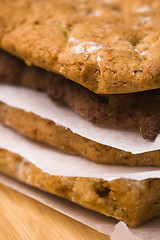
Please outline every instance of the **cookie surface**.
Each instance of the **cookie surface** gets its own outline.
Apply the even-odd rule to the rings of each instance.
[[[134,154],[108,146],[104,145],[83,137],[62,126],[56,124],[52,121],[41,117],[37,115],[30,112],[25,112],[24,110],[12,107],[1,102],[0,103],[0,121],[7,126],[9,126],[23,135],[35,140],[52,145],[68,153],[86,158],[95,162],[103,164],[125,165],[134,166],[149,166],[151,165],[160,166],[160,162],[159,155],[160,151],[159,150],[138,154]]]
[[[50,98],[54,100],[64,101],[66,104],[78,113],[93,123],[99,126],[108,126],[125,129],[139,130],[144,138],[153,141],[157,136],[160,132],[160,89],[149,91],[129,94],[105,95],[100,95],[96,94],[81,86],[69,80],[64,79],[58,80],[53,81],[48,88],[47,94]]]
[[[159,25],[160,15],[159,11],[160,5],[160,0],[147,1],[149,0],[138,1],[126,0],[121,1],[119,0],[102,1],[96,0],[91,1],[83,0],[78,0],[74,2],[70,0],[53,0],[45,1],[17,0],[13,2],[6,0],[4,1],[0,0],[0,47],[23,59],[29,64],[34,64],[48,70],[56,72],[74,81],[99,94],[109,94],[135,92],[144,90],[148,90],[160,87],[160,54]]]
[[[56,176],[44,172],[29,161],[28,161],[16,153],[10,152],[5,149],[0,148],[0,171],[17,179],[30,185],[34,186],[43,190],[66,198],[85,207],[126,222],[130,226],[136,226],[147,220],[159,215],[160,213],[160,194],[159,190],[160,182],[160,178],[146,179],[141,181],[129,179],[116,179],[111,181],[107,181],[103,179],[84,177],[78,177]]]
[[[16,84],[20,84],[32,88],[39,90],[47,91],[48,95],[54,100],[63,101],[75,111],[92,122],[100,126],[109,126],[127,129],[134,129],[138,130],[142,133],[143,137],[150,140],[154,140],[160,131],[160,114],[159,110],[160,104],[160,90],[156,90],[137,93],[130,94],[98,95],[79,85],[61,76],[33,66],[29,67],[22,62],[21,60],[2,51],[0,51],[0,82]]]

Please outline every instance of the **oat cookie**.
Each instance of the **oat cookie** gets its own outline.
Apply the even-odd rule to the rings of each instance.
[[[98,163],[105,164],[125,165],[134,166],[147,166],[151,165],[160,166],[160,161],[159,157],[160,151],[156,151],[139,154],[135,154],[104,145],[85,138],[79,135],[74,133],[62,126],[57,125],[52,121],[40,117],[32,113],[26,112],[20,109],[12,107],[0,102],[0,121],[6,125],[14,129],[20,133],[32,139],[47,143],[60,149],[68,153],[83,157]]]
[[[67,0],[50,0],[46,1],[19,0],[14,1],[2,0],[0,2],[0,47],[21,58],[29,65],[33,64],[58,73],[74,81],[99,94],[110,94],[134,92],[153,89],[160,88],[160,50],[159,27],[160,15],[159,11],[160,5],[160,0],[154,0],[150,1],[146,0],[113,0],[106,1],[104,0],[79,0],[75,1]]]
[[[63,197],[81,205],[104,214],[126,222],[130,226],[136,226],[145,221],[160,214],[160,192],[159,190],[160,182],[159,178],[148,179],[140,181],[129,179],[117,179],[110,181],[106,181],[102,179],[93,178],[77,177],[56,176],[45,173],[30,162],[15,153],[13,153],[1,148],[0,151],[0,171],[13,177],[21,181],[46,191]]]

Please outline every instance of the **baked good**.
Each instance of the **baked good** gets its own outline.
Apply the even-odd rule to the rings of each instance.
[[[75,111],[96,125],[105,127],[110,126],[116,128],[139,130],[141,133],[144,139],[154,141],[160,132],[160,90],[158,89],[155,90],[128,94],[100,95],[94,93],[80,85],[71,81],[64,79],[60,80],[56,79],[49,87],[47,93],[49,97],[54,100],[58,100],[64,102]]]
[[[158,178],[145,179],[140,181],[131,179],[121,178],[109,181],[102,179],[86,177],[78,177],[56,176],[46,173],[16,153],[10,152],[5,149],[0,148],[0,171],[21,181],[51,193],[61,196],[81,205],[104,214],[126,222],[130,226],[136,226],[145,221],[160,214],[160,190],[159,192],[160,179]]]
[[[160,150],[138,154],[134,154],[108,146],[95,142],[89,139],[83,137],[62,126],[56,124],[52,121],[41,117],[30,112],[25,112],[24,110],[12,107],[1,102],[0,103],[0,122],[14,129],[20,133],[32,139],[47,143],[60,149],[66,152],[74,155],[81,156],[98,163],[105,164],[125,165],[134,166],[147,166],[151,165],[160,166],[160,161],[159,156]]]
[[[160,132],[160,115],[159,111],[160,93],[160,89],[138,93],[126,94],[102,95],[96,94],[87,89],[82,86],[54,73],[48,72],[41,68],[35,67],[33,66],[29,67],[22,62],[21,60],[2,51],[0,51],[0,82],[16,84],[22,85],[39,90],[47,91],[48,96],[55,100],[63,101],[70,107],[82,116],[86,118],[90,121],[100,126],[108,126],[131,129],[139,129],[145,139],[154,140]]]
[[[159,0],[154,0],[150,1],[146,0],[141,1],[137,0],[114,0],[109,1],[101,0],[95,0],[91,1],[83,0],[78,0],[74,2],[70,0],[50,0],[46,1],[18,0],[14,1],[4,0],[0,0],[0,20],[1,24],[0,33],[0,47],[26,61],[29,65],[33,64],[58,73],[74,81],[99,94],[110,94],[134,92],[153,89],[160,87],[159,25],[160,15],[159,11],[160,5]]]
[[[160,4],[159,0],[148,1],[114,0],[116,1],[95,0],[91,1],[81,0],[74,2],[70,0],[39,0],[18,0],[14,1],[0,0],[0,48],[22,59],[29,65],[36,65],[28,67],[21,61],[1,51],[0,68],[0,81],[22,85],[44,91],[53,99],[63,101],[80,114],[85,116],[89,120],[100,125],[107,125],[135,129],[139,128],[145,138],[153,140],[159,134],[160,128],[159,100],[160,96],[160,80],[159,29],[158,22],[160,18],[159,10]],[[0,147],[0,171],[28,184],[69,199],[81,205],[126,222],[130,226],[135,226],[151,218],[160,214],[160,195],[159,191],[160,181],[159,176],[139,181],[126,178],[119,178],[109,181],[103,179],[87,177],[72,177],[52,175],[44,172],[26,159],[16,153]],[[135,165],[153,165],[160,166],[159,151],[148,152],[141,154],[134,154],[100,144],[82,137],[47,119],[0,102],[0,121],[16,130],[20,133],[32,139],[47,143],[71,154],[82,156],[99,163]],[[152,89],[146,92],[132,93]]]

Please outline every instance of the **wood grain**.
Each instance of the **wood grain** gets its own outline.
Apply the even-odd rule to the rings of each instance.
[[[110,240],[107,236],[103,235],[92,229],[56,211],[42,204],[11,189],[0,184],[0,239],[11,240],[74,240]]]

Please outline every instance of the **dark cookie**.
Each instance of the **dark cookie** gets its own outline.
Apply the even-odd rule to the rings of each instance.
[[[48,95],[54,100],[61,100],[66,102],[70,107],[93,123],[102,126],[110,126],[123,128],[134,129],[139,129],[145,139],[154,140],[160,132],[160,114],[159,110],[160,102],[160,90],[156,90],[143,92],[139,93],[115,95],[97,95],[83,87],[73,82],[61,79],[61,81],[56,81],[52,86],[48,88]]]
[[[20,60],[2,51],[0,53],[0,82],[21,84],[25,86],[40,90],[47,91],[48,96],[55,100],[59,100],[64,102],[74,110],[95,124],[102,126],[109,126],[130,129],[139,129],[145,139],[154,140],[160,132],[160,114],[159,110],[160,98],[160,90],[155,90],[137,93],[110,95],[98,95],[79,85],[63,77],[34,66],[29,67]]]

